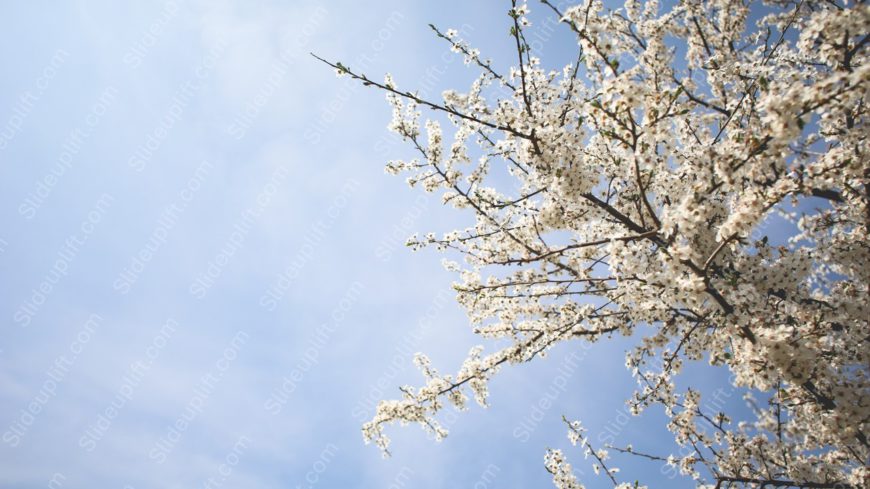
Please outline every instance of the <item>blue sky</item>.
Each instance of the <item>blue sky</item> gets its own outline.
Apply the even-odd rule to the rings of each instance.
[[[394,457],[384,461],[376,448],[363,445],[359,427],[373,412],[373,399],[397,397],[399,385],[420,383],[408,352],[426,350],[440,370],[454,370],[476,339],[449,291],[453,276],[442,269],[437,253],[410,254],[401,244],[413,232],[454,228],[463,218],[383,172],[384,161],[411,153],[385,131],[390,111],[381,94],[353,85],[307,55],[310,50],[378,78],[389,70],[401,86],[424,85],[430,95],[465,86],[472,75],[425,26],[429,23],[466,30],[468,39],[503,66],[512,60],[505,2],[266,2],[192,1],[94,2],[9,2],[0,21],[4,75],[0,81],[0,264],[3,274],[0,308],[6,317],[0,351],[0,487],[186,488],[191,487],[307,488],[356,487],[547,487],[543,458],[546,447],[563,447],[590,487],[608,487],[607,480],[593,476],[579,449],[569,449],[560,415],[583,420],[593,437],[653,450],[669,446],[660,412],[629,420],[622,405],[632,386],[622,355],[630,343],[621,339],[585,352],[578,344],[560,346],[544,361],[504,371],[492,384],[490,409],[474,408],[448,421],[451,436],[437,444],[416,427],[391,430]],[[687,480],[667,480],[657,464],[620,463],[628,481],[640,476],[654,486],[691,487]],[[554,68],[573,55],[574,41],[565,29],[541,45]],[[716,382],[703,368],[694,374],[703,384]]]

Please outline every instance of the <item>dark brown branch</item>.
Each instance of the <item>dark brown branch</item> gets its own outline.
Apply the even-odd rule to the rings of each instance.
[[[510,127],[492,123],[467,114],[459,112],[449,107],[424,100],[409,92],[403,92],[394,88],[368,78],[363,74],[357,74],[351,71],[349,68],[339,64],[330,62],[320,57],[313,53],[309,53],[315,58],[333,68],[349,76],[353,79],[361,81],[365,85],[370,85],[428,107],[436,111],[442,111],[463,119],[480,124],[487,127],[505,132],[530,141],[534,141],[533,136],[521,132]]]

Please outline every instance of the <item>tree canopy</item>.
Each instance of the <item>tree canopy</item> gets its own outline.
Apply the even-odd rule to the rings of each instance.
[[[409,239],[411,248],[435,247],[463,257],[445,264],[460,275],[455,289],[477,335],[510,343],[501,349],[473,348],[454,374],[441,374],[422,353],[414,361],[427,379],[423,387],[402,387],[402,398],[381,402],[374,418],[363,427],[364,437],[388,453],[389,441],[383,427],[394,422],[419,424],[440,438],[446,435],[437,413],[448,404],[463,410],[470,396],[485,406],[488,381],[506,366],[532,361],[561,341],[601,342],[616,335],[635,335],[637,346],[626,355],[626,365],[639,384],[628,404],[634,414],[656,405],[664,406],[676,443],[690,449],[680,458],[619,447],[593,446],[580,422],[566,419],[568,435],[618,488],[642,486],[644,481],[621,481],[609,453],[647,457],[670,464],[705,487],[868,487],[870,396],[870,239],[870,199],[867,118],[869,5],[851,1],[680,1],[670,5],[630,0],[613,11],[598,0],[587,0],[564,10],[545,0],[535,5],[558,18],[577,40],[576,61],[558,70],[548,69],[527,41],[529,5],[512,1],[507,20],[517,64],[503,72],[453,30],[432,29],[480,73],[467,91],[447,90],[439,100],[424,100],[388,76],[380,82],[335,61],[336,72],[384,91],[394,111],[390,127],[418,152],[416,159],[389,161],[387,172],[407,175],[409,184],[441,195],[445,204],[474,213],[475,225],[441,235],[430,233]],[[733,384],[758,398],[752,419],[738,420],[725,412],[706,412],[698,389],[678,390],[674,382],[687,362],[702,360],[729,370]],[[557,488],[583,488],[570,468],[571,455],[550,449],[544,459]],[[774,219],[794,230],[781,240],[768,235]],[[423,108],[440,113],[440,119],[421,120]]]

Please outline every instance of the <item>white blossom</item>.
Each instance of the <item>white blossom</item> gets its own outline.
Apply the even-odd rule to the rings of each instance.
[[[793,485],[866,487],[870,414],[870,204],[867,125],[870,5],[851,2],[769,2],[754,15],[751,2],[626,2],[624,8],[610,11],[601,0],[588,0],[555,13],[576,37],[582,65],[549,71],[524,42],[528,5],[513,3],[511,29],[519,51],[519,64],[500,73],[452,29],[443,36],[479,74],[468,91],[445,90],[442,101],[424,101],[387,78],[382,86],[394,111],[389,128],[408,141],[415,155],[387,163],[388,173],[405,173],[411,185],[444,195],[442,201],[475,220],[464,229],[408,239],[413,250],[431,246],[463,257],[444,265],[459,276],[454,288],[475,332],[495,346],[474,347],[454,375],[439,374],[424,355],[414,359],[426,382],[421,388],[403,387],[401,399],[381,402],[373,419],[363,427],[365,439],[387,451],[386,425],[416,423],[440,438],[447,434],[437,417],[447,403],[464,410],[471,395],[480,406],[490,402],[487,384],[500,368],[545,356],[554,345],[571,340],[595,343],[616,334],[633,335],[638,346],[626,354],[626,365],[639,384],[628,403],[633,414],[661,404],[682,455],[646,454],[709,488],[727,480],[756,484],[791,481]],[[730,371],[734,388],[765,393],[750,419],[708,409],[698,389],[678,390],[675,381],[685,366],[701,360]],[[618,488],[645,486],[617,481],[617,468],[604,466],[614,449],[590,446],[579,423],[569,425],[569,437]],[[582,488],[560,450],[548,450],[544,462],[557,487]],[[440,116],[424,122],[425,138],[420,128],[421,108],[435,108]],[[341,65],[334,65],[341,74],[371,82]],[[640,446],[621,450],[620,454],[642,454]],[[686,61],[679,59],[674,44],[684,47]],[[545,0],[543,11],[556,9]]]

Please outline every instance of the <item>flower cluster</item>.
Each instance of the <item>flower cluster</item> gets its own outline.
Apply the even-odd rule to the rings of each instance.
[[[406,174],[411,185],[442,194],[444,204],[473,213],[474,224],[441,236],[431,233],[408,240],[412,248],[434,247],[462,257],[446,265],[460,275],[454,289],[477,334],[502,346],[489,354],[475,347],[455,375],[440,375],[423,356],[416,361],[427,382],[421,388],[402,387],[403,399],[381,403],[373,420],[363,428],[366,439],[388,449],[383,427],[391,423],[417,423],[441,437],[447,434],[436,418],[445,403],[464,410],[469,394],[485,406],[488,380],[504,365],[528,362],[568,339],[597,343],[616,334],[637,335],[637,347],[627,354],[626,364],[639,384],[629,403],[635,414],[655,404],[664,406],[676,442],[688,451],[680,456],[646,454],[707,485],[743,483],[748,486],[867,487],[870,413],[870,216],[867,109],[870,86],[870,6],[859,2],[771,2],[763,8],[731,0],[681,1],[668,8],[652,2],[627,1],[622,9],[608,10],[601,0],[587,0],[562,12],[545,0],[542,5],[577,36],[577,63],[549,71],[525,41],[530,7],[513,3],[510,16],[518,64],[501,74],[452,30],[440,35],[481,72],[467,92],[446,91],[440,101],[422,100],[390,79],[378,84],[339,64],[338,71],[386,91],[394,115],[389,127],[410,143],[416,154],[409,160],[389,162],[387,172]],[[679,391],[674,383],[686,363],[704,360],[731,371],[734,389],[762,392],[766,406],[756,408],[756,418],[735,423],[727,413],[708,411],[697,390]],[[545,461],[557,487],[582,488],[560,450],[550,450]],[[573,438],[618,487],[631,487],[603,465],[609,454],[588,445],[578,425],[570,425]],[[432,109],[442,116],[421,124],[421,108]]]

